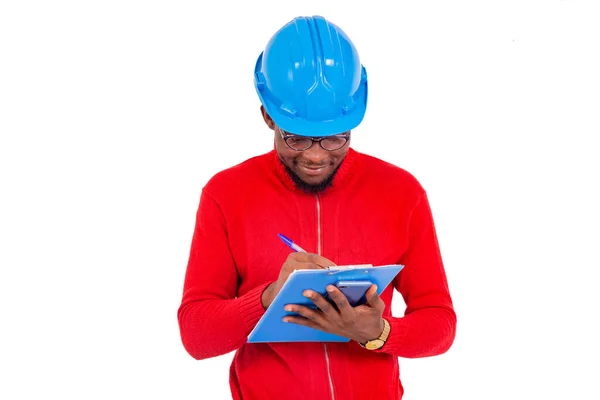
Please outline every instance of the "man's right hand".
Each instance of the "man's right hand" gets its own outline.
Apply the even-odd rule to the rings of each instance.
[[[297,269],[324,269],[331,266],[335,266],[335,263],[328,259],[314,253],[294,252],[295,253],[290,253],[280,271],[278,279],[267,287],[263,293],[261,298],[263,306],[265,309],[269,307],[275,297],[292,272]]]

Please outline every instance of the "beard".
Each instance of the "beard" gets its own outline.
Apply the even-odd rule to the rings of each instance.
[[[331,175],[321,182],[317,184],[309,184],[305,182],[291,169],[286,165],[282,163],[286,171],[296,186],[297,187],[307,193],[314,194],[320,193],[332,186],[332,183],[335,176],[343,162],[343,160],[335,169],[331,174]]]

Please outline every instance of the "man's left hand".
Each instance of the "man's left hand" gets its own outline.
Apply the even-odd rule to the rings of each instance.
[[[300,316],[285,316],[283,321],[318,329],[325,332],[347,337],[360,343],[379,337],[383,330],[384,326],[382,317],[385,305],[377,293],[377,286],[373,285],[365,292],[366,303],[353,308],[343,293],[333,285],[328,285],[327,289],[329,297],[334,301],[336,307],[319,294],[311,290],[307,290],[302,294],[314,302],[318,309],[313,309],[305,306],[294,304],[286,305],[285,311],[298,313]]]

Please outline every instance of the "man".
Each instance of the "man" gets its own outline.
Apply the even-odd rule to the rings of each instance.
[[[344,399],[401,399],[404,391],[399,378],[398,357],[424,357],[438,355],[448,350],[454,340],[456,321],[426,192],[414,177],[402,169],[349,148],[351,132],[363,120],[367,101],[367,75],[353,44],[341,28],[321,17],[299,17],[286,24],[273,36],[258,59],[255,70],[255,83],[265,124],[274,132],[274,150],[216,174],[202,190],[178,319],[184,348],[197,360],[236,351],[229,373],[233,399]],[[293,269],[322,268],[336,264],[405,265],[391,285],[378,296],[375,285],[366,292],[367,303],[353,308],[335,287],[330,294],[337,307],[310,290],[305,293],[319,308],[289,305],[299,316],[286,320],[350,338],[347,343],[245,343],[250,333]],[[403,317],[392,317],[390,307],[394,289],[400,292],[407,306]],[[292,237],[306,252],[291,252],[277,237],[278,232]]]

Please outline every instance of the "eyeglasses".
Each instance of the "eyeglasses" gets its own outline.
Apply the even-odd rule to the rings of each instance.
[[[343,147],[348,141],[351,133],[347,132],[341,134],[316,138],[313,137],[291,134],[278,127],[276,127],[282,138],[290,148],[296,151],[305,151],[312,147],[315,142],[318,142],[322,149],[329,151],[334,151]]]

